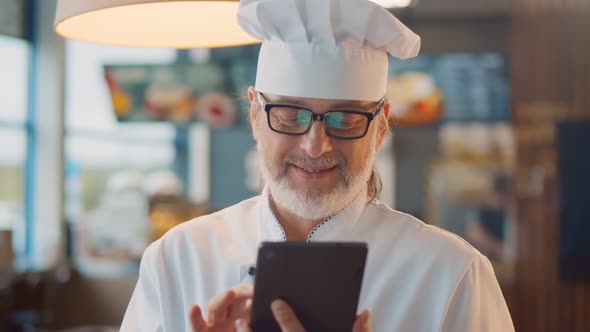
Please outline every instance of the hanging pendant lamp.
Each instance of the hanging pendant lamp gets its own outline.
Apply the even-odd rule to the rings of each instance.
[[[220,47],[251,44],[259,42],[241,30],[236,21],[236,16],[239,0],[77,0],[57,0],[55,29],[58,34],[66,38],[89,42],[122,46],[153,47],[180,48]]]

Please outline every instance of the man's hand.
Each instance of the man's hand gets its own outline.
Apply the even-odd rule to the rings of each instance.
[[[197,305],[190,308],[189,315],[193,332],[233,332],[236,319],[248,319],[251,309],[251,299],[253,295],[253,289],[252,285],[248,285],[242,284],[234,287],[212,298],[207,305],[207,321],[204,320],[201,308]]]
[[[305,332],[304,328],[299,321],[291,307],[283,300],[274,300],[271,306],[271,309],[276,320],[281,328],[282,332]],[[357,315],[352,331],[355,332],[370,332],[369,317],[369,311],[366,308]],[[248,321],[245,319],[240,319],[236,321],[236,332],[252,332],[248,325]]]

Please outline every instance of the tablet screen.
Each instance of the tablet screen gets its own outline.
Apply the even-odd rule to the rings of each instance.
[[[272,301],[279,298],[284,300],[291,305],[300,321],[307,331],[351,331],[355,319],[366,259],[367,251],[367,243],[315,242],[265,242],[259,249],[255,275],[255,283],[251,323],[253,331],[280,331],[279,327],[271,313],[270,308]]]

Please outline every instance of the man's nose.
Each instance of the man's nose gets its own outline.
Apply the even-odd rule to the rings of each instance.
[[[330,137],[326,134],[325,130],[321,121],[315,121],[309,131],[305,134],[301,136],[301,148],[309,157],[316,158],[321,156],[326,153],[331,152],[332,146]]]

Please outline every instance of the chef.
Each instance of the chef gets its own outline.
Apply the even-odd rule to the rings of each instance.
[[[360,311],[351,331],[450,331],[514,331],[513,324],[489,260],[461,238],[389,207],[376,199],[380,189],[379,177],[374,168],[375,158],[388,131],[389,101],[384,98],[388,69],[388,54],[403,59],[417,56],[421,39],[385,9],[367,0],[241,0],[237,21],[246,32],[262,41],[255,85],[249,88],[250,120],[265,185],[262,194],[215,213],[179,225],[148,247],[143,256],[139,278],[120,331],[248,331],[249,303],[253,289],[245,283],[255,261],[258,247],[262,241],[360,241],[368,243],[369,250],[359,303]],[[270,308],[284,332],[304,331],[295,313],[285,301],[275,300]]]

